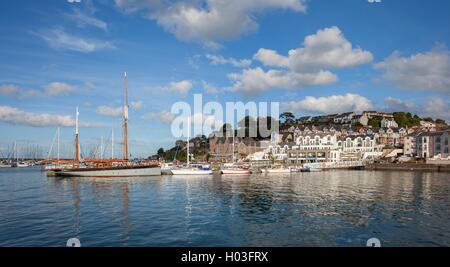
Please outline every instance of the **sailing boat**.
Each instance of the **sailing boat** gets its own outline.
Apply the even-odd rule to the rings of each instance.
[[[187,163],[186,167],[179,168],[175,169],[172,169],[171,171],[173,175],[209,175],[213,174],[213,171],[211,170],[209,165],[204,165],[190,166],[190,147],[189,143],[190,135],[190,118],[188,118],[188,122],[187,147]]]
[[[121,177],[144,176],[157,176],[161,175],[161,169],[159,165],[143,164],[129,161],[128,138],[128,87],[127,74],[125,71],[124,78],[125,82],[124,91],[123,126],[123,133],[124,155],[123,160],[108,160],[86,161],[82,162],[80,159],[80,153],[78,135],[78,127],[79,123],[78,121],[79,113],[77,107],[76,114],[75,137],[75,161],[77,165],[72,168],[55,171],[56,176],[94,177]],[[86,163],[89,165],[82,165]]]
[[[221,169],[221,173],[226,175],[227,174],[240,175],[251,174],[251,171],[246,167],[236,162],[235,153],[235,134],[233,130],[232,145],[232,163],[226,163],[223,165]]]

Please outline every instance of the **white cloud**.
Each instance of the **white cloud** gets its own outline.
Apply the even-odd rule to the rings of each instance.
[[[74,86],[65,83],[57,82],[53,82],[44,86],[43,90],[29,89],[21,88],[15,85],[6,84],[4,85],[0,85],[0,94],[7,95],[11,95],[16,96],[20,98],[37,97],[48,96],[55,97],[53,96],[65,95],[75,90]]]
[[[288,51],[288,56],[283,56],[272,50],[262,48],[254,55],[254,59],[261,61],[265,66],[287,67],[298,72],[308,72],[331,68],[346,68],[369,63],[373,60],[373,56],[370,52],[362,50],[361,48],[354,48],[352,44],[346,39],[339,28],[335,26],[334,27],[322,29],[311,35],[307,36],[304,40],[303,47]]]
[[[385,107],[384,109],[392,112],[399,111],[411,111],[415,109],[416,109],[416,105],[413,101],[403,100],[391,97],[386,97],[384,100]]]
[[[277,70],[270,70],[266,72],[259,68],[242,70],[244,71],[239,74],[230,74],[229,78],[234,81],[233,89],[234,91],[243,93],[247,95],[255,95],[274,88],[291,89],[302,88],[312,86],[317,86],[330,84],[336,82],[338,79],[336,75],[328,71],[320,71],[316,73],[299,73],[291,71]]]
[[[50,47],[57,49],[62,49],[86,53],[104,49],[115,49],[114,45],[107,41],[103,41],[94,39],[89,39],[73,35],[67,33],[61,29],[53,29],[38,34],[38,36],[46,41]]]
[[[85,13],[78,9],[74,9],[73,13],[65,15],[70,19],[75,21],[81,27],[90,26],[98,28],[107,32],[108,26],[106,22]]]
[[[96,111],[97,113],[101,115],[115,117],[119,117],[123,115],[123,109],[122,107],[112,108],[114,107],[104,106],[99,106]]]
[[[216,49],[222,46],[218,42],[235,38],[243,34],[256,31],[258,27],[255,16],[270,10],[290,10],[296,12],[303,12],[307,9],[303,0],[229,0],[225,1],[221,0],[197,0],[183,1],[177,0],[173,1],[151,0],[146,1],[132,0],[115,0],[117,6],[128,12],[133,12],[139,10],[145,10],[149,13],[148,18],[155,20],[167,31],[175,35],[178,39],[189,42],[199,42],[210,48]]]
[[[135,110],[138,110],[143,108],[144,107],[144,103],[141,101],[132,101],[130,104],[131,108]]]
[[[355,94],[348,93],[344,95],[334,95],[326,97],[315,97],[309,96],[302,100],[297,102],[295,101],[283,103],[282,106],[283,110],[288,111],[294,112],[315,113],[327,114],[334,113],[340,113],[347,112],[351,111],[360,112],[367,110],[372,110],[374,106],[371,100],[370,100],[365,97]]]
[[[431,117],[435,119],[438,118],[444,119],[450,122],[450,100],[436,96],[432,96],[425,99],[419,103],[409,100],[402,100],[391,97],[386,97],[384,103],[385,105],[383,109],[387,111],[393,112],[398,111],[409,112],[418,115],[422,117]]]
[[[17,86],[9,84],[3,84],[5,85],[0,85],[0,94],[5,95],[14,95],[18,93],[20,89]]]
[[[197,113],[190,116],[186,116],[182,118],[182,121],[186,126],[190,121],[191,125],[203,125],[201,126],[220,128],[223,124],[222,119],[219,119],[214,116],[210,115],[205,115],[201,113]],[[167,124],[171,124],[176,117],[177,116],[168,111],[162,111],[160,112],[152,112],[145,115],[140,118],[144,119],[153,120],[158,120],[163,123]]]
[[[203,88],[207,93],[212,94],[216,94],[220,92],[218,88],[217,87],[210,84],[204,81],[202,81],[202,84]]]
[[[343,35],[338,27],[333,27],[320,30],[314,34],[306,37],[302,48],[293,49],[289,51],[288,56],[284,56],[273,50],[262,48],[252,57],[259,61],[265,66],[278,68],[265,71],[261,68],[256,68],[243,70],[241,74],[232,74],[228,77],[235,82],[233,86],[235,91],[244,93],[249,95],[253,95],[276,88],[289,89],[297,89],[312,86],[328,85],[337,81],[339,77],[327,69],[347,68],[371,62],[373,58],[372,54],[359,48],[353,48],[353,46]]]
[[[376,64],[374,67],[384,72],[380,79],[391,83],[396,87],[407,90],[430,90],[450,93],[450,54],[448,50],[438,47],[433,50],[423,53],[414,54],[409,57],[401,57],[399,52],[394,52],[391,56]]]
[[[144,119],[153,120],[158,120],[162,122],[162,123],[169,124],[173,121],[175,117],[171,112],[166,111],[163,111],[159,112],[152,112],[145,115],[140,118]]]
[[[438,118],[446,120],[448,122],[450,122],[450,100],[437,97],[431,97],[427,99],[426,99],[421,110],[422,110],[423,113],[418,113],[420,114],[431,117],[435,119]]]
[[[59,82],[54,82],[45,86],[44,90],[47,95],[52,96],[65,95],[73,91],[74,89],[74,87],[68,84]]]
[[[97,114],[113,117],[121,117],[123,114],[123,107],[113,107],[102,105],[103,106],[99,106],[96,110]],[[132,101],[130,104],[131,109],[136,110],[138,110],[144,107],[144,103],[141,101]]]
[[[213,65],[224,65],[228,64],[237,67],[242,68],[247,67],[251,65],[252,61],[247,59],[242,59],[238,60],[234,58],[223,58],[225,57],[219,55],[215,55],[207,54],[205,57],[209,60],[210,60]]]
[[[23,125],[36,127],[55,126],[70,127],[75,125],[74,119],[70,116],[54,115],[45,113],[41,114],[26,112],[14,107],[6,106],[0,106],[0,122],[18,125]]]
[[[184,81],[175,82],[171,82],[167,87],[168,90],[173,92],[178,93],[183,96],[186,96],[193,86],[192,82],[188,80],[182,80]]]

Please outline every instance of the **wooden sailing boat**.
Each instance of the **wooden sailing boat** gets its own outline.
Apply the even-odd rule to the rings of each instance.
[[[78,131],[79,123],[79,113],[77,108],[76,114],[75,137],[75,162],[77,166],[73,168],[61,170],[55,172],[55,176],[72,176],[95,177],[120,177],[143,176],[157,176],[161,175],[161,169],[159,165],[155,165],[136,163],[129,161],[128,134],[128,85],[127,74],[125,71],[124,78],[124,97],[123,120],[123,139],[124,151],[123,160],[106,160],[88,161],[90,160],[82,161],[80,158],[80,151]]]

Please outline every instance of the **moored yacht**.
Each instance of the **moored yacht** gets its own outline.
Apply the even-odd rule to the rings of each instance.
[[[209,165],[195,164],[191,165],[190,162],[190,147],[189,143],[190,135],[190,119],[188,118],[187,150],[187,162],[186,166],[185,166],[178,168],[171,169],[172,174],[175,175],[211,175],[214,173]]]
[[[240,175],[251,174],[251,170],[247,167],[243,165],[235,163],[227,163],[223,165],[221,169],[221,174],[225,174],[225,175],[229,174],[236,175]]]
[[[161,176],[161,167],[157,164],[146,164],[136,163],[129,160],[128,135],[128,112],[129,108],[128,101],[128,86],[127,75],[125,72],[124,79],[124,97],[123,120],[123,134],[124,156],[123,160],[117,160],[85,161],[80,161],[80,150],[78,138],[78,119],[79,113],[77,107],[76,114],[75,137],[75,162],[71,168],[59,169],[52,172],[56,176],[70,176],[93,177],[121,177],[144,176]]]

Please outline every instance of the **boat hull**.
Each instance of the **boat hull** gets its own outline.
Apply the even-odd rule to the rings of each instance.
[[[171,171],[173,175],[212,175],[213,173],[213,171],[211,170],[205,170],[187,169],[173,169]]]
[[[291,170],[289,169],[262,169],[262,173],[275,174],[287,174],[291,173]]]
[[[161,167],[139,167],[137,168],[120,168],[98,169],[69,169],[57,171],[54,172],[55,176],[72,177],[127,177],[150,176],[161,176]]]
[[[221,170],[221,173],[225,175],[230,174],[238,175],[251,174],[251,171],[249,170],[241,170],[237,169],[233,170],[233,169],[228,170],[224,169],[225,170]]]

